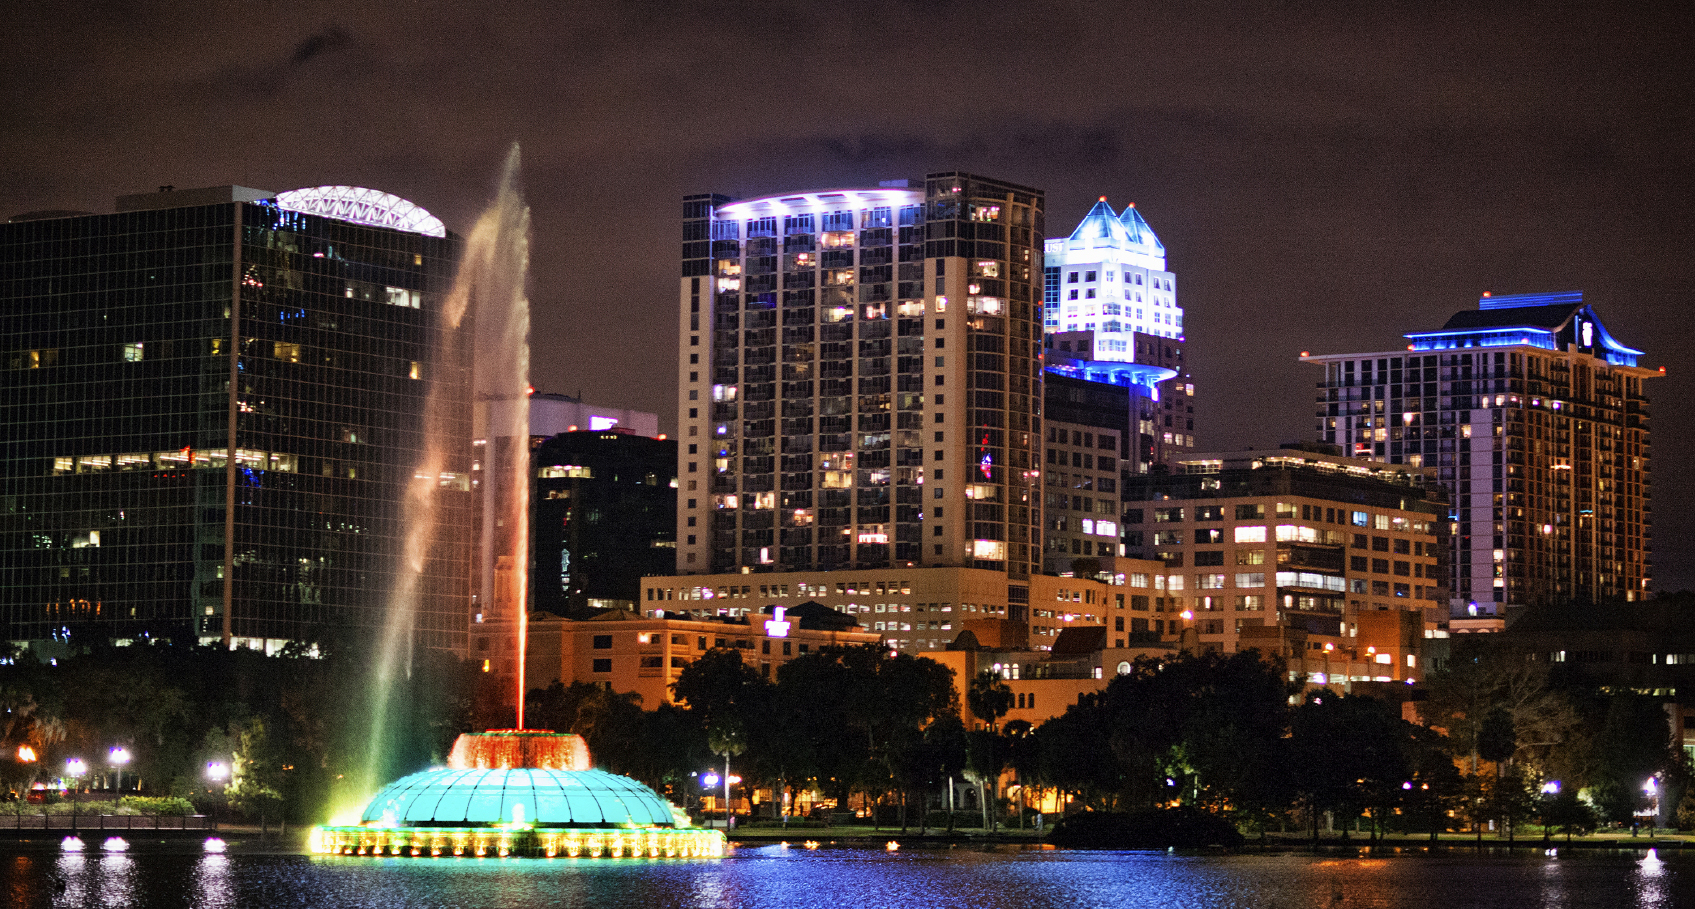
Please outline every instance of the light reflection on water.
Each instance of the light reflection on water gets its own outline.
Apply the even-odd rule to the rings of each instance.
[[[396,907],[499,906],[598,909],[753,909],[882,909],[893,906],[975,909],[1254,907],[1324,907],[1554,909],[1605,907],[1660,909],[1695,904],[1695,856],[1650,853],[1563,851],[1351,858],[1305,854],[1196,855],[1049,851],[900,850],[741,848],[730,858],[712,861],[478,859],[468,860],[318,858],[287,855],[209,854],[196,850],[62,853],[26,852],[0,862],[0,893],[7,905],[152,909],[156,907],[327,906]]]

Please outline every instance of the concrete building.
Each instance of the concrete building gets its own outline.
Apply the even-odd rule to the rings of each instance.
[[[1013,691],[1013,707],[999,722],[1025,721],[1035,726],[1061,714],[1083,696],[1103,691],[1114,676],[1130,672],[1132,662],[1141,658],[1162,658],[1176,655],[1180,651],[1179,641],[1150,639],[1112,644],[1112,636],[1103,625],[1067,627],[1054,639],[1051,650],[986,648],[968,632],[945,650],[920,654],[951,669],[963,719],[969,728],[980,728],[989,721],[971,713],[967,696],[972,681],[982,672],[993,672]]]
[[[1230,653],[1251,647],[1308,662],[1329,662],[1326,679],[1341,671],[1354,682],[1421,678],[1424,640],[1446,634],[1448,502],[1428,470],[1376,463],[1303,448],[1286,449],[1197,455],[1179,462],[1177,474],[1130,478],[1125,488],[1125,550],[1165,565],[1167,601],[1192,616],[1200,647]]]
[[[406,529],[400,506],[419,462],[431,384],[456,387],[465,364],[444,361],[431,316],[449,287],[457,245],[439,221],[411,202],[364,188],[324,187],[281,193],[229,186],[122,197],[114,214],[56,213],[0,224],[0,502],[0,619],[6,639],[38,646],[131,639],[216,642],[269,649],[330,634],[368,635],[382,625]],[[467,525],[470,421],[467,413],[437,414],[445,431],[466,441],[438,476],[443,523],[428,545],[415,645],[465,653],[469,597]]]
[[[1455,518],[1450,609],[1455,618],[1488,618],[1523,605],[1644,598],[1650,581],[1650,431],[1645,381],[1663,373],[1638,365],[1643,353],[1615,341],[1579,292],[1482,297],[1478,309],[1456,313],[1440,330],[1408,334],[1406,349],[1379,353],[1307,355],[1302,361],[1320,365],[1317,436],[1359,458],[1434,469],[1451,494]]]
[[[685,198],[683,264],[679,301],[680,497],[677,570],[685,574],[944,567],[999,572],[1002,595],[1020,618],[1040,563],[1041,317],[1034,286],[1042,266],[1043,194],[1037,190],[963,173],[937,173],[918,187],[899,181],[876,188],[804,192],[737,201],[715,194]]]
[[[1184,358],[1183,310],[1176,304],[1175,277],[1166,268],[1164,247],[1133,205],[1117,215],[1102,197],[1069,236],[1046,240],[1044,274],[1045,331],[1044,572],[1063,575],[1091,573],[1110,581],[1117,573],[1113,562],[1123,556],[1118,539],[1119,475],[1132,476],[1170,467],[1174,458],[1194,449],[1194,384]]]

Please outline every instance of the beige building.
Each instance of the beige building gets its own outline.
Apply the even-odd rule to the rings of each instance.
[[[757,668],[765,678],[775,678],[776,667],[791,659],[830,646],[854,646],[880,643],[881,636],[864,630],[848,616],[811,606],[801,606],[778,613],[692,618],[653,618],[612,610],[593,620],[574,621],[536,612],[530,626],[528,688],[546,687],[554,681],[602,684],[615,692],[639,694],[642,708],[650,710],[671,699],[670,685],[684,668],[710,649],[725,647],[741,652],[744,664]]]
[[[800,192],[736,201],[713,193],[685,197],[679,309],[679,416],[677,570],[682,573],[765,572],[910,566],[957,566],[999,572],[1005,585],[1023,589],[1040,567],[1041,305],[1043,198],[1041,191],[964,173],[932,173],[920,186],[897,180],[879,187]]]

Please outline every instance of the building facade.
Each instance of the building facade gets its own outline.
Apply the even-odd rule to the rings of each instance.
[[[1194,384],[1185,363],[1183,312],[1176,302],[1175,276],[1166,269],[1165,248],[1133,205],[1117,215],[1103,196],[1069,236],[1046,240],[1044,276],[1045,354],[1044,571],[1053,574],[1096,574],[1109,581],[1118,574],[1112,563],[1124,555],[1118,537],[1119,479],[1170,468],[1175,457],[1194,449]]]
[[[1392,464],[1434,468],[1451,493],[1455,519],[1451,611],[1456,618],[1500,616],[1508,607],[1551,603],[1641,599],[1650,583],[1650,438],[1645,380],[1663,373],[1637,365],[1642,353],[1614,340],[1578,292],[1483,297],[1479,309],[1459,312],[1438,331],[1409,334],[1406,350],[1365,354],[1331,354],[1302,357],[1324,368],[1318,395],[1318,436],[1356,456]]]
[[[531,462],[534,478],[530,502],[532,562],[529,609],[582,619],[613,608],[635,611],[640,596],[642,576],[670,571],[675,562],[676,491],[676,442],[610,430],[561,432],[532,449]]]
[[[1168,602],[1163,564],[1147,561],[1120,560],[1126,572],[1119,583],[1042,575],[1033,576],[1024,602],[1010,599],[1004,574],[988,570],[950,567],[707,575],[644,578],[641,611],[644,616],[685,613],[701,617],[743,617],[772,606],[815,603],[858,620],[867,632],[877,633],[888,647],[910,653],[941,649],[967,630],[985,647],[1047,651],[1065,628],[1106,627],[1115,647],[1126,642],[1181,634],[1182,624],[1176,602]]]
[[[605,686],[614,692],[638,694],[644,710],[672,702],[671,686],[685,667],[712,649],[729,648],[741,653],[744,664],[757,669],[766,679],[774,679],[777,668],[792,659],[829,647],[876,645],[881,636],[867,632],[850,617],[830,610],[774,608],[740,617],[638,616],[616,610],[597,618],[572,622],[545,615],[531,624],[527,688],[544,688],[553,682],[585,682]]]
[[[1173,474],[1131,478],[1126,486],[1125,550],[1165,565],[1167,597],[1193,620],[1200,647],[1228,653],[1251,647],[1291,657],[1289,642],[1341,666],[1369,664],[1366,680],[1413,678],[1422,671],[1423,639],[1441,634],[1448,597],[1447,501],[1442,489],[1427,471],[1391,466],[1312,450],[1289,449],[1192,456]]]
[[[1040,565],[1041,318],[1033,283],[1041,272],[1042,192],[964,173],[939,173],[916,189],[902,182],[874,189],[798,193],[736,202],[714,194],[684,199],[683,275],[680,286],[680,390],[678,570],[684,573],[931,566],[955,566],[1000,572],[1017,600]]]
[[[399,561],[404,524],[399,507],[421,454],[427,396],[433,384],[462,382],[457,364],[440,362],[431,317],[451,278],[456,244],[436,219],[404,200],[367,190],[333,187],[274,194],[237,186],[123,197],[117,214],[62,216],[0,224],[0,482],[0,612],[7,639],[37,644],[134,639],[202,640],[267,647],[381,625]],[[425,559],[416,644],[463,653],[466,639],[466,540],[437,539]],[[446,526],[464,525],[469,450],[450,456],[441,483]]]

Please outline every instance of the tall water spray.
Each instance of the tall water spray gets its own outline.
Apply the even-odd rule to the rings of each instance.
[[[473,547],[475,609],[486,625],[512,628],[517,659],[516,692],[519,728],[523,725],[524,640],[527,611],[529,428],[529,303],[526,294],[531,216],[519,190],[519,147],[514,143],[507,158],[496,198],[466,238],[454,285],[437,312],[437,356],[431,365],[424,426],[424,452],[406,492],[404,551],[386,605],[386,622],[374,678],[372,727],[364,790],[371,791],[384,780],[387,769],[391,699],[397,676],[410,669],[419,598],[432,545],[443,534],[440,498],[451,483],[450,464],[470,441],[459,431],[469,410],[475,444],[472,492],[479,533]],[[470,381],[458,374],[469,361]]]

